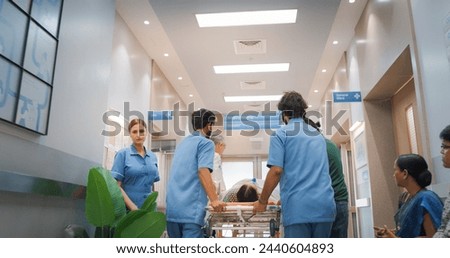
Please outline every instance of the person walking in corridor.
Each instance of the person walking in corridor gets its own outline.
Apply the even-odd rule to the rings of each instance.
[[[214,152],[214,143],[209,138],[216,118],[213,112],[205,109],[201,109],[192,113],[192,124],[194,131],[191,135],[187,136],[176,148],[171,168],[166,201],[167,232],[170,238],[203,238],[202,227],[205,221],[206,210],[205,210],[209,197],[210,204],[215,211],[222,211],[224,204],[220,201],[211,176],[213,170]]]
[[[291,238],[324,238],[329,237],[336,212],[336,208],[334,200],[334,193],[330,178],[325,138],[313,127],[305,121],[307,105],[303,98],[299,93],[292,91],[284,94],[277,107],[281,112],[282,119],[285,125],[280,128],[271,136],[267,166],[270,168],[265,181],[263,189],[258,201],[254,202],[254,213],[265,211],[269,197],[279,182],[280,184],[282,218],[284,229],[284,237]]]

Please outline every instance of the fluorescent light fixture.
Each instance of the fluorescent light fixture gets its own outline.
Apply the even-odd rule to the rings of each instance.
[[[241,73],[246,73],[269,72],[280,72],[289,71],[289,68],[290,64],[288,63],[276,63],[272,64],[263,64],[241,65],[230,65],[214,66],[214,70],[216,74],[220,74]]]
[[[217,27],[240,26],[256,25],[279,24],[287,24],[296,22],[297,14],[297,9],[289,9],[285,10],[276,10],[258,11],[236,12],[217,13],[201,14],[195,14],[199,27]]]
[[[226,102],[249,102],[268,101],[277,101],[281,100],[282,95],[261,95],[259,96],[224,96],[225,103]]]

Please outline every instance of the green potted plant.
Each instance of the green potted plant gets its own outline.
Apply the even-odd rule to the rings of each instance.
[[[95,237],[113,237],[136,238],[160,238],[165,229],[166,225],[165,213],[156,211],[156,200],[159,192],[153,192],[145,201],[140,210],[126,212],[125,204],[119,187],[116,181],[111,175],[110,171],[100,167],[95,167],[90,169],[88,177],[85,212],[88,222],[96,227]]]

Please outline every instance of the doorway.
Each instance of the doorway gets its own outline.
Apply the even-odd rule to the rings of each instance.
[[[422,151],[421,138],[419,130],[420,128],[418,124],[417,113],[417,105],[414,82],[413,77],[411,77],[405,84],[392,98],[392,113],[396,146],[397,155],[404,154],[413,153],[422,155]]]

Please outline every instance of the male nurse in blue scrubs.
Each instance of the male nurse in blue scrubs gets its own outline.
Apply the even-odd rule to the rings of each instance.
[[[173,159],[168,186],[166,205],[167,231],[170,238],[203,238],[202,227],[204,225],[206,212],[205,208],[208,203],[208,198],[213,209],[219,212],[223,210],[224,204],[218,197],[211,175],[213,169],[213,165],[215,148],[214,144],[209,138],[216,118],[213,112],[205,109],[201,109],[192,113],[192,124],[195,131],[187,137],[177,146]]]
[[[278,105],[278,109],[282,112],[282,118],[286,125],[278,129],[271,137],[267,165],[270,169],[267,175],[259,200],[254,203],[254,213],[265,211],[269,197],[275,187],[280,182],[281,210],[285,238],[329,238],[336,211],[333,190],[329,173],[328,159],[325,139],[319,132],[305,121],[305,116],[307,105],[303,98],[299,93],[293,91],[285,93]]]

